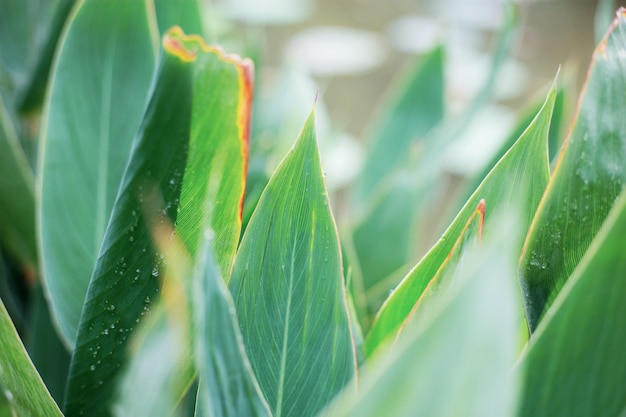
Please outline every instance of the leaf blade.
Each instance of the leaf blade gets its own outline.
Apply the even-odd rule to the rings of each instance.
[[[83,302],[102,239],[129,153],[131,141],[139,126],[154,62],[154,56],[146,6],[146,2],[111,1],[105,3],[89,0],[80,4],[61,43],[59,55],[55,67],[42,131],[41,184],[41,203],[39,209],[43,273],[56,318],[62,333],[69,345],[74,344]]]
[[[274,416],[303,415],[315,415],[355,374],[355,354],[345,298],[338,238],[330,209],[316,145],[313,113],[309,117],[296,144],[276,171],[262,195],[249,223],[236,258],[229,287],[236,304],[240,328],[251,364]],[[265,242],[263,250],[256,250],[255,245],[258,241]],[[320,352],[331,355],[330,359],[320,357]]]
[[[523,231],[528,227],[549,178],[549,167],[547,151],[547,143],[550,120],[555,99],[555,91],[553,87],[549,92],[544,105],[532,124],[493,169],[466,203],[442,237],[416,266],[408,274],[390,296],[378,313],[366,341],[366,354],[370,355],[384,340],[394,334],[415,303],[434,274],[450,251],[460,232],[480,200],[484,199],[487,206],[485,224],[486,231],[490,227],[489,218],[500,211],[512,206],[522,208],[521,218]],[[526,177],[526,171],[533,175],[529,181]],[[520,248],[523,241],[518,241]]]
[[[610,31],[594,53],[586,86],[581,97],[572,129],[557,163],[551,180],[529,231],[520,263],[520,282],[524,297],[524,305],[531,332],[536,328],[542,314],[580,260],[626,182],[626,170],[622,163],[626,156],[626,123],[622,115],[626,102],[625,96],[615,91],[626,91],[626,81],[623,76],[626,69],[626,57],[624,45],[626,41],[626,10],[621,9]]]
[[[0,344],[2,348],[0,352],[0,387],[3,391],[3,395],[8,401],[8,406],[20,415],[39,415],[47,417],[63,417],[58,407],[50,395],[25,350],[3,304],[0,299]]]

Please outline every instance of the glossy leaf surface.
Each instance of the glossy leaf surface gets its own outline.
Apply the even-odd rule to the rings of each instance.
[[[526,354],[521,362],[519,371],[525,378],[520,415],[538,417],[623,416],[626,409],[623,387],[626,382],[626,364],[623,359],[623,354],[626,349],[626,334],[622,331],[626,325],[626,257],[624,250],[624,237],[626,233],[626,193],[623,192],[586,253],[550,308],[534,334]]]
[[[74,345],[80,314],[91,275],[128,157],[132,139],[139,127],[154,64],[154,54],[145,2],[118,0],[104,2],[87,0],[77,10],[61,43],[58,58],[53,73],[46,114],[42,123],[41,207],[39,215],[40,219],[43,272],[53,309],[63,336],[70,345]]]
[[[150,311],[150,305],[159,288],[158,277],[162,269],[160,258],[151,240],[150,223],[175,222],[181,186],[181,176],[186,164],[191,113],[192,86],[191,65],[166,53],[162,58],[144,120],[134,143],[132,152],[103,242],[86,297],[70,371],[65,407],[67,414],[101,415],[108,409],[114,390],[114,378],[123,362],[125,345],[129,335],[142,317]]]
[[[47,390],[44,384],[30,360],[11,321],[5,309],[4,304],[0,301],[0,352],[0,397],[0,413],[3,407],[2,405],[4,401],[4,408],[9,411],[8,415],[53,417],[62,416],[61,412]]]
[[[555,167],[553,176],[542,200],[529,232],[520,266],[520,280],[524,295],[524,305],[531,332],[535,329],[545,308],[551,301],[579,262],[626,182],[626,119],[623,114],[626,107],[626,21],[626,11],[622,9],[609,32],[594,54],[589,74],[570,135]]]
[[[355,374],[355,350],[350,330],[337,232],[330,209],[316,142],[316,136],[312,112],[294,147],[278,167],[264,191],[248,225],[235,261],[229,287],[235,301],[240,327],[250,362],[269,405],[275,416],[308,416],[317,414],[343,387]]]
[[[163,41],[164,49],[159,70],[142,126],[135,140],[131,156],[91,282],[82,316],[77,346],[72,364],[67,407],[75,412],[96,413],[107,410],[113,394],[116,374],[124,361],[126,341],[129,333],[149,310],[158,290],[158,277],[162,275],[163,264],[167,257],[165,249],[157,251],[152,240],[154,229],[166,224],[175,224],[175,232],[195,262],[196,256],[204,256],[198,250],[207,223],[215,226],[223,251],[227,242],[238,242],[245,158],[242,151],[249,114],[248,97],[249,76],[246,63],[207,47],[199,38],[186,36],[177,28],[168,32]]]
[[[485,229],[489,228],[489,218],[499,212],[514,207],[520,211],[521,231],[527,230],[549,178],[549,167],[547,155],[547,142],[551,116],[555,98],[555,90],[551,88],[545,103],[533,122],[513,146],[498,163],[472,195],[438,242],[408,274],[389,297],[377,315],[366,341],[366,354],[370,355],[386,338],[393,337],[401,324],[405,319],[431,279],[447,257],[465,225],[474,212],[480,200],[485,200],[486,204]],[[514,245],[521,248],[522,239]]]

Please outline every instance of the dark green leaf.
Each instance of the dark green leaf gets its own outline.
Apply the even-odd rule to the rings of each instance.
[[[18,106],[21,112],[27,112],[40,105],[44,97],[54,56],[58,46],[62,33],[64,27],[76,0],[57,0],[51,10],[40,13],[36,22],[31,28],[35,33],[45,27],[43,39],[40,46],[34,50],[34,66],[28,75],[28,82],[20,93]],[[24,3],[32,3],[28,1]]]
[[[524,295],[525,310],[531,331],[535,329],[546,306],[561,288],[582,257],[626,182],[626,120],[624,113],[626,102],[626,10],[622,9],[607,36],[594,53],[588,79],[576,113],[574,125],[554,169],[554,173],[529,232],[520,266],[520,280]]]
[[[497,213],[508,210],[512,207],[520,211],[522,233],[527,230],[549,178],[549,167],[547,155],[547,142],[551,116],[555,98],[554,87],[549,93],[544,105],[531,124],[524,133],[493,169],[474,193],[437,243],[402,281],[387,300],[378,313],[366,341],[366,354],[370,355],[386,338],[394,336],[433,276],[443,263],[467,222],[474,212],[480,200],[485,200],[486,204],[485,228],[489,231],[490,225],[489,219]],[[522,242],[521,238],[515,244],[521,248]]]
[[[329,205],[316,142],[313,114],[310,115],[296,144],[277,169],[262,195],[242,240],[235,262],[229,286],[234,298],[244,342],[253,369],[269,405],[275,416],[309,416],[318,413],[355,374],[356,360],[346,302],[340,251],[336,229]]]
[[[626,401],[622,389],[626,383],[626,363],[623,358],[626,347],[626,334],[623,330],[626,326],[626,255],[624,251],[624,237],[626,233],[626,193],[622,192],[595,239],[539,325],[521,362],[519,371],[525,377],[520,416],[547,417],[605,416],[610,417],[623,416],[626,409]]]
[[[67,414],[104,415],[108,409],[114,390],[114,378],[123,362],[125,345],[129,334],[145,314],[149,312],[151,301],[158,293],[158,279],[162,266],[151,238],[150,223],[175,222],[184,169],[186,164],[191,114],[192,86],[192,66],[175,56],[165,53],[162,57],[143,123],[135,139],[132,152],[103,242],[85,300],[70,372],[65,407]]]
[[[63,416],[47,390],[44,384],[30,360],[10,319],[0,299],[0,358],[0,398],[0,412],[4,401],[4,409],[15,411],[18,416]]]
[[[207,47],[198,36],[185,36],[179,28],[169,31],[163,41],[164,51],[144,120],[135,142],[91,281],[82,315],[75,353],[73,357],[66,405],[68,410],[90,414],[105,413],[112,398],[118,368],[123,364],[128,334],[149,310],[158,290],[158,277],[167,258],[167,249],[156,250],[151,237],[167,224],[176,224],[175,229],[168,233],[169,240],[175,232],[194,262],[203,255],[200,247],[205,225],[209,224],[215,229],[225,268],[229,270],[240,230],[240,211],[244,184],[247,131],[249,115],[250,70],[247,63]]]
[[[129,154],[132,139],[139,126],[154,64],[154,53],[145,1],[112,0],[108,1],[86,0],[80,4],[61,43],[57,61],[53,72],[50,92],[42,125],[41,209],[40,218],[43,273],[56,319],[64,337],[70,345],[74,345],[80,315],[90,278]]]
[[[35,234],[35,219],[34,180],[32,171],[21,147],[14,127],[2,100],[0,98],[0,239],[2,243],[11,253],[25,265],[35,268],[37,264],[37,250]]]

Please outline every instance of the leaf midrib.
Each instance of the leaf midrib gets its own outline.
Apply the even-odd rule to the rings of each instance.
[[[292,245],[292,249],[290,263],[290,268],[289,283],[285,316],[285,324],[283,334],[283,339],[281,355],[281,364],[279,374],[279,379],[277,393],[276,417],[280,417],[282,413],[282,406],[284,382],[285,377],[286,361],[288,343],[290,312],[294,277],[295,251],[297,238],[295,236]]]
[[[113,31],[111,40],[107,46],[105,61],[108,65],[106,65],[104,73],[101,94],[102,99],[101,104],[99,138],[98,171],[96,189],[96,212],[94,242],[94,250],[97,257],[104,235],[106,224],[108,175],[109,165],[110,135],[110,127],[113,66],[117,37],[117,31]]]

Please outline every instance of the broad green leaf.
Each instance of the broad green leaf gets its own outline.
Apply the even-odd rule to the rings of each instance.
[[[40,105],[44,97],[54,57],[65,25],[67,20],[70,16],[72,9],[77,1],[75,0],[57,0],[50,2],[54,5],[48,9],[49,5],[43,5],[47,10],[38,13],[39,15],[32,29],[36,34],[40,29],[45,34],[40,41],[40,46],[34,50],[34,65],[28,75],[28,82],[20,92],[18,105],[21,112],[28,112]],[[37,6],[41,7],[41,3],[34,7],[36,11]],[[31,3],[29,0],[24,3]]]
[[[129,335],[150,309],[152,298],[156,297],[159,288],[158,277],[163,268],[161,258],[152,242],[150,225],[165,222],[175,222],[189,143],[189,132],[192,107],[192,66],[173,55],[163,53],[143,122],[134,142],[129,163],[126,169],[86,296],[70,371],[65,407],[67,414],[102,415],[109,407],[115,386],[113,380],[123,362],[125,346]]]
[[[75,341],[80,314],[91,275],[128,157],[133,136],[139,127],[154,64],[154,53],[145,1],[116,0],[108,1],[87,0],[79,5],[61,42],[51,81],[51,89],[46,105],[46,114],[42,123],[40,224],[43,274],[56,320],[65,339],[72,347]]]
[[[332,399],[355,374],[356,359],[347,308],[340,251],[336,229],[330,208],[317,148],[313,112],[309,117],[296,143],[275,172],[264,191],[243,237],[235,262],[229,286],[236,304],[239,323],[250,362],[269,405],[275,416],[304,416],[315,415]]]
[[[520,265],[520,280],[524,298],[524,305],[530,330],[534,331],[546,307],[563,285],[582,257],[626,182],[626,120],[624,114],[626,100],[626,10],[621,9],[610,31],[594,53],[587,81],[577,110],[572,129],[557,163],[551,180],[529,231]]]
[[[394,94],[372,129],[369,150],[357,188],[357,200],[366,201],[379,185],[380,180],[404,160],[413,147],[426,137],[427,133],[442,120],[444,113],[444,100],[443,71],[444,57],[443,48],[439,46],[433,50],[418,62],[394,89]]]
[[[37,250],[35,234],[35,219],[34,180],[32,171],[21,147],[15,129],[2,100],[0,97],[0,241],[11,253],[25,265],[35,268],[37,264]]]
[[[195,265],[189,295],[193,321],[194,349],[199,380],[197,416],[249,417],[256,416],[271,416],[268,406],[254,375],[246,354],[236,317],[233,300],[221,276],[208,245],[213,244],[209,233],[206,240],[204,254]]]
[[[202,242],[202,228],[205,219],[209,219],[209,225],[216,235],[213,248],[216,261],[225,280],[229,277],[240,236],[248,157],[249,131],[251,111],[253,68],[249,60],[227,55],[221,51],[207,46],[198,36],[184,36],[178,28],[168,33],[174,45],[180,45],[188,50],[189,57],[195,56],[193,108],[188,160],[180,200],[180,210],[176,229],[192,258],[196,259],[198,249]]]
[[[555,99],[555,89],[552,87],[542,108],[526,131],[496,165],[478,188],[472,195],[438,242],[410,272],[402,281],[386,301],[378,313],[366,341],[366,353],[368,357],[386,338],[394,336],[433,276],[445,260],[468,220],[475,210],[480,200],[485,200],[486,204],[485,229],[489,230],[491,217],[496,213],[509,210],[512,206],[520,212],[521,227],[522,233],[527,230],[549,178],[549,167],[547,155],[547,142],[551,116]],[[522,239],[515,245],[521,248]]]
[[[539,325],[520,364],[519,370],[525,379],[519,416],[546,417],[600,416],[613,417],[623,416],[626,409],[626,400],[623,394],[623,388],[626,383],[626,364],[622,358],[626,347],[626,334],[623,330],[626,325],[626,255],[624,251],[624,237],[626,233],[626,192],[622,192],[596,237]]]
[[[61,412],[47,390],[44,384],[28,356],[1,300],[0,301],[0,348],[0,395],[5,397],[5,411],[7,408],[19,416],[62,416]],[[2,399],[0,399],[0,411],[2,408]]]
[[[350,416],[361,417],[457,416],[486,417],[513,416],[515,408],[517,383],[511,371],[516,357],[516,333],[515,272],[516,250],[509,228],[504,226],[506,233],[499,235],[499,239],[487,241],[484,249],[471,251],[466,263],[460,263],[446,272],[444,280],[455,278],[455,284],[437,291],[422,314],[405,331],[392,352],[384,351],[372,358],[360,378],[358,394],[345,393],[321,415],[328,417]]]
[[[159,31],[163,36],[172,26],[180,26],[185,33],[191,33],[200,35],[204,35],[203,20],[203,10],[201,0],[178,0],[174,1],[168,0],[154,0],[154,3]]]
[[[163,41],[164,50],[142,126],[135,139],[132,152],[103,242],[85,302],[68,384],[67,409],[73,412],[102,413],[108,409],[115,387],[116,374],[124,361],[126,340],[138,321],[149,312],[158,290],[158,280],[168,255],[165,250],[156,250],[151,236],[164,224],[175,223],[175,233],[182,241],[193,261],[203,255],[199,249],[206,222],[215,228],[222,252],[232,258],[239,233],[245,162],[245,147],[249,108],[250,75],[247,63],[208,47],[197,37],[184,35],[178,27],[168,32]]]

